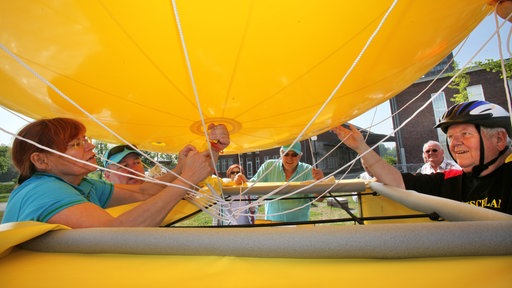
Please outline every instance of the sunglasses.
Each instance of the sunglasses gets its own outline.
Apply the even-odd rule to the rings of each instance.
[[[439,151],[436,149],[430,149],[432,150],[427,150],[423,152],[427,154],[433,152],[431,153],[436,153]]]
[[[133,147],[135,147],[135,149],[131,147],[132,146],[126,145],[120,145],[122,146],[117,146],[111,149],[106,156],[107,159],[109,159],[113,156],[126,150],[131,151],[137,151],[135,150],[137,148],[134,144]]]
[[[232,171],[231,170],[230,175],[235,175],[240,173],[240,171]]]
[[[292,157],[294,158],[299,156],[299,154],[295,152],[291,152],[293,153],[287,153],[282,156],[285,157]]]

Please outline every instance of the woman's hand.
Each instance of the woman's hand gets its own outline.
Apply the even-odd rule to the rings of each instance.
[[[193,145],[187,144],[178,154],[178,162],[176,166],[173,171],[178,175],[180,175],[183,171],[183,167],[187,157],[190,152],[193,151],[197,152],[198,151]]]
[[[248,182],[248,179],[241,173],[239,173],[234,177],[233,182],[237,185],[242,185],[243,183]]]

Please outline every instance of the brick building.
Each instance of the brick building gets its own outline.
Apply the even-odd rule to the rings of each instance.
[[[424,77],[416,82],[399,94],[390,100],[391,112],[393,115],[393,125],[395,128],[403,124],[404,125],[395,136],[396,140],[399,168],[403,171],[415,172],[417,168],[423,164],[422,155],[422,145],[429,140],[434,140],[439,142],[444,146],[445,156],[450,157],[446,146],[445,134],[439,129],[432,128],[445,111],[454,104],[450,99],[459,91],[447,87],[443,88],[451,77],[447,76],[441,77],[432,84],[433,76],[429,77]],[[470,76],[470,81],[467,89],[469,93],[470,100],[484,100],[498,104],[505,108],[508,106],[506,96],[503,80],[498,72],[491,72],[479,68],[465,72]],[[414,113],[418,113],[406,124],[404,124]],[[425,90],[415,101],[411,100]],[[432,103],[424,104],[432,98],[430,97],[434,97]],[[512,81],[508,79],[508,86],[511,87]],[[427,106],[422,110],[423,104]],[[397,112],[400,108],[404,109]],[[435,96],[438,91],[441,92]]]
[[[302,154],[301,162],[312,164],[315,162],[319,162],[317,167],[319,168],[327,175],[337,170],[353,159],[358,155],[355,152],[343,144],[338,147],[331,153],[330,153],[340,142],[335,133],[328,131],[317,136],[315,140],[308,139],[301,141]],[[279,152],[280,146],[271,149],[234,155],[220,155],[217,168],[223,178],[229,166],[235,163],[240,163],[245,169],[247,178],[251,178],[256,173],[258,169],[266,160],[279,158]],[[366,141],[371,145],[375,144],[384,138],[386,135],[370,133]],[[363,170],[358,160],[350,170],[352,172],[359,173]],[[368,133],[365,129],[361,132],[366,137]],[[386,141],[395,141],[393,136]],[[339,175],[348,169],[344,169]]]
[[[437,121],[448,108],[454,104],[450,100],[458,91],[445,86],[452,76],[446,76],[440,77],[432,83],[435,78],[452,59],[452,53],[427,74],[390,100],[393,125],[395,129],[403,124],[404,126],[392,137],[387,141],[395,141],[397,154],[397,166],[402,171],[414,172],[423,164],[422,153],[422,145],[429,140],[439,141],[444,147],[446,157],[451,158],[446,148],[445,134],[441,130],[433,128]],[[466,72],[470,78],[470,83],[467,88],[472,100],[480,99],[496,103],[506,108],[507,102],[503,80],[498,72],[490,72],[483,69],[476,68]],[[225,155],[220,157],[217,169],[223,175],[229,166],[234,163],[241,163],[245,170],[248,178],[252,177],[263,162],[269,159],[279,159],[279,147],[272,149],[237,155]],[[310,164],[321,159],[340,142],[334,133],[327,132],[317,136],[316,142],[309,139],[301,141],[303,153],[301,161]],[[355,153],[344,145],[340,145],[335,151],[327,156],[318,166],[326,176],[356,157]],[[371,147],[382,139],[385,135],[370,133],[367,142]],[[350,171],[359,173],[362,169],[358,161]],[[425,104],[439,92],[431,103]],[[508,85],[512,88],[512,80],[508,80]],[[445,73],[453,71],[448,69]],[[418,114],[411,119],[414,114]],[[413,100],[418,95],[417,99]]]

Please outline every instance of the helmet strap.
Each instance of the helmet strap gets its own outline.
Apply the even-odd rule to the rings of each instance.
[[[484,150],[484,146],[483,139],[481,135],[481,132],[480,125],[475,124],[475,126],[479,134],[480,138],[480,158],[479,165],[473,167],[471,174],[471,176],[478,177],[481,173],[487,169],[497,161],[507,150],[507,148],[501,150],[495,158],[484,164],[484,157],[485,159]]]

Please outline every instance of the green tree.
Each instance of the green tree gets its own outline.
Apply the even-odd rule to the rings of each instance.
[[[6,146],[2,145],[1,147],[0,145],[0,182],[8,182],[15,181],[19,174],[18,172],[12,163],[11,152],[11,147]]]
[[[453,97],[449,100],[455,103],[459,103],[463,102],[468,101],[469,97],[466,87],[469,85],[470,80],[470,76],[466,73],[467,69],[465,69],[460,73],[458,74],[448,86],[450,88],[454,89],[458,91],[458,93],[455,93]],[[453,76],[461,70],[459,68],[458,70],[458,65],[455,61],[453,65],[454,67],[454,71],[450,73],[446,75]]]
[[[147,157],[142,157],[142,161],[145,167],[151,167],[155,166],[154,161],[162,163],[166,168],[171,169],[175,167],[177,163],[177,155],[173,154],[159,153],[145,150],[141,150],[141,152],[148,156],[151,159],[145,158]],[[93,142],[95,146],[96,146],[94,150],[96,154],[96,158],[97,162],[100,166],[103,166],[103,161],[102,156],[107,152],[109,148],[113,147],[113,146],[99,140],[94,140]],[[149,160],[152,159],[153,161]]]
[[[470,76],[465,72],[471,69],[478,68],[482,68],[488,71],[498,73],[499,77],[503,79],[501,60],[486,59],[485,61],[476,61],[469,67],[463,70],[448,86],[449,88],[456,89],[459,93],[454,94],[454,96],[449,100],[457,104],[458,103],[464,102],[469,100],[469,96],[467,90],[470,83]],[[509,60],[504,63],[505,72],[508,79],[512,76],[512,61]],[[461,69],[458,69],[458,64],[455,62],[453,63],[455,70],[447,75],[451,76],[455,75]]]
[[[10,164],[10,158],[9,147],[4,145],[1,145],[0,148],[0,173],[4,173],[7,172],[8,169]]]
[[[150,159],[143,157],[142,160],[146,168],[147,167],[151,167],[155,166],[154,162],[155,161],[161,164],[165,167],[169,169],[171,169],[175,167],[177,163],[177,155],[175,154],[160,153],[156,152],[147,151],[143,151],[146,155],[150,157],[153,161],[150,160]]]
[[[483,61],[477,61],[476,60],[475,65],[485,69],[487,71],[500,73],[499,74],[500,79],[503,79],[501,60],[497,60],[487,59]],[[510,79],[512,76],[512,61],[505,61],[504,66],[507,79]]]
[[[390,156],[384,156],[383,159],[385,161],[389,164],[393,166],[395,166],[397,162],[397,161],[396,157]]]
[[[389,147],[383,144],[380,144],[379,147],[379,154],[383,157],[387,156],[396,158],[396,148],[395,146]]]
[[[379,153],[383,160],[387,162],[389,164],[394,166],[397,162],[396,151],[396,146],[390,147],[387,146],[383,144],[380,144],[379,147]]]
[[[107,143],[99,140],[93,140],[93,142],[95,146],[94,152],[96,153],[96,159],[99,166],[103,166],[103,162],[102,158],[103,156],[109,148]]]

